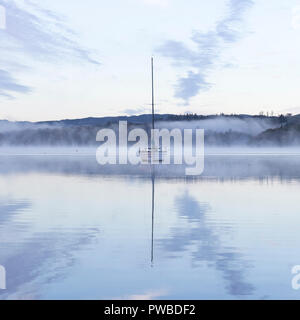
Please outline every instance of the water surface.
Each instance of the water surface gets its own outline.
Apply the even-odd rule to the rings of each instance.
[[[219,154],[206,156],[204,174],[199,177],[186,177],[181,166],[155,166],[154,170],[149,166],[99,166],[93,155],[86,154],[34,155],[1,155],[0,157],[0,265],[5,266],[7,273],[7,290],[0,290],[0,299],[300,299],[300,291],[293,290],[291,284],[292,277],[291,270],[294,265],[300,264],[299,201],[300,173],[300,156],[283,154],[263,155],[251,154],[237,155]]]

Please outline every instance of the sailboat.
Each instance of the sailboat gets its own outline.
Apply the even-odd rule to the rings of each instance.
[[[163,151],[159,146],[155,146],[155,143],[152,136],[151,138],[151,147],[144,148],[139,150],[139,154],[141,158],[142,163],[153,163],[151,164],[157,163],[161,163],[163,160],[163,156],[166,151]],[[152,104],[151,102],[152,108],[152,130],[156,129],[155,128],[155,113],[154,106],[155,108],[154,97],[154,60],[152,56],[151,59],[151,69],[152,89]]]

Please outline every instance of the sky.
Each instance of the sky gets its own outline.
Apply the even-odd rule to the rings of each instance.
[[[300,80],[300,0],[188,0],[113,0],[109,1],[97,0],[0,0],[0,119],[33,121],[140,114],[151,112],[151,80],[150,57],[154,56],[156,112],[181,114],[191,112],[199,114],[238,113],[256,114],[262,111],[277,114],[290,112],[294,114],[300,113],[300,91],[298,87]]]

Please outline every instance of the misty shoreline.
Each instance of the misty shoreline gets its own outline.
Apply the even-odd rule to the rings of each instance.
[[[256,115],[212,115],[206,116],[193,114],[177,115],[166,114],[164,115],[155,115],[155,128],[160,129],[179,129],[183,132],[184,129],[204,129],[205,133],[205,146],[210,147],[246,147],[250,148],[269,147],[300,147],[300,115],[282,115],[278,116]],[[97,132],[102,129],[111,129],[118,134],[119,125],[119,121],[127,121],[128,131],[138,128],[142,129],[149,133],[152,127],[151,123],[152,117],[146,114],[145,115],[126,117],[110,117],[38,122],[12,122],[5,120],[0,120],[0,148],[7,147],[72,147],[76,148],[89,147],[94,147],[100,144],[96,140]]]

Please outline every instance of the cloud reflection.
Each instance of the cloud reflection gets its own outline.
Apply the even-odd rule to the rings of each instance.
[[[172,228],[170,238],[157,240],[165,252],[169,252],[173,254],[187,251],[192,244],[196,247],[191,254],[195,268],[201,262],[205,262],[221,273],[223,278],[226,282],[226,289],[228,293],[235,296],[242,295],[249,295],[253,294],[255,288],[252,284],[248,283],[246,279],[247,264],[243,259],[241,254],[237,252],[237,248],[227,247],[222,244],[222,239],[218,233],[209,222],[207,218],[207,214],[210,209],[208,204],[204,203],[200,203],[186,192],[175,200],[175,206],[182,221],[182,226]]]
[[[100,231],[96,228],[83,228],[75,229],[67,228],[44,232],[38,232],[32,229],[31,220],[27,219],[25,223],[21,215],[25,210],[31,208],[31,203],[25,200],[0,201],[0,264],[6,267],[7,273],[7,290],[0,290],[0,300],[5,299],[19,299],[23,300],[34,299],[40,299],[42,295],[41,290],[45,284],[49,284],[62,279],[66,276],[68,271],[76,262],[75,253],[96,239]]]

